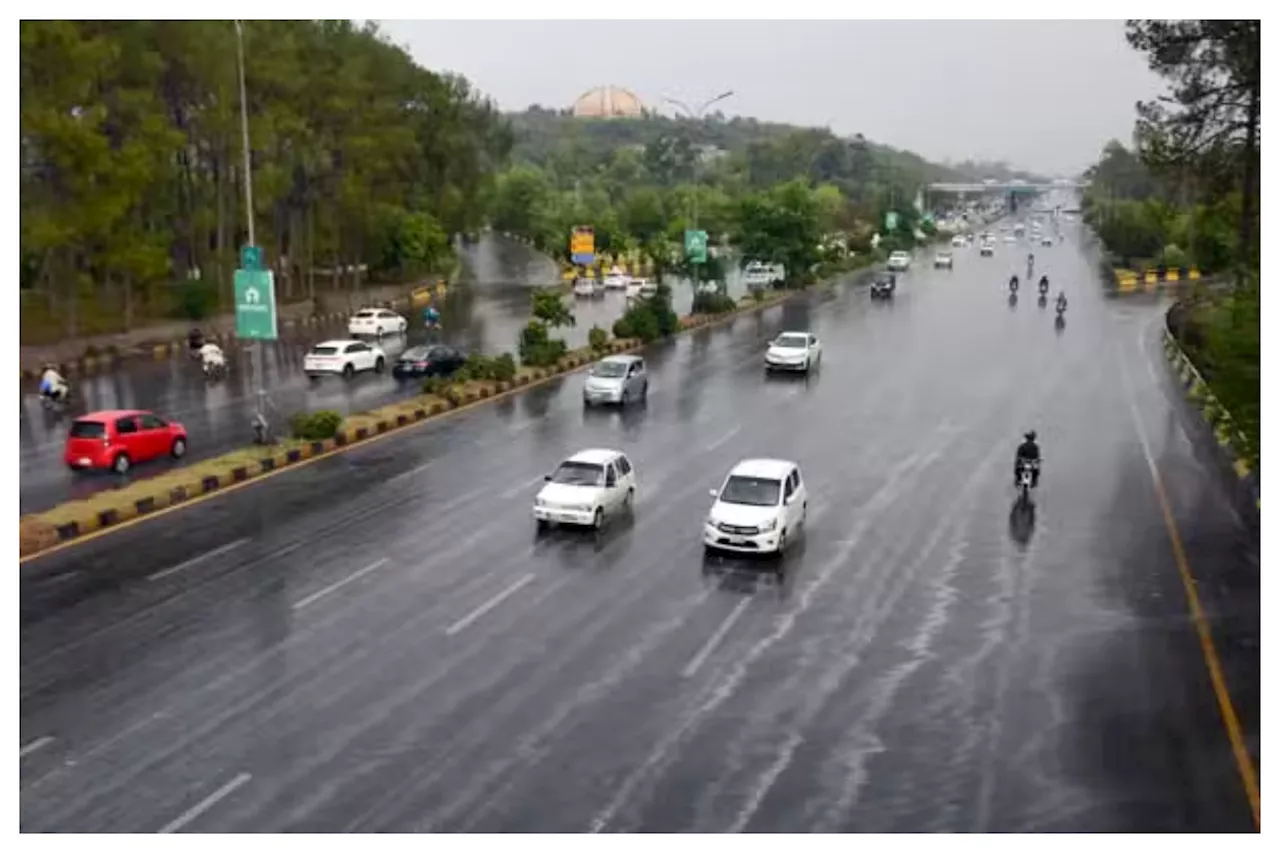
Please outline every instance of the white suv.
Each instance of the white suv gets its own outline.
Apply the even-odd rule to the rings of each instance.
[[[381,347],[360,341],[350,340],[337,340],[316,344],[304,357],[304,372],[314,380],[325,374],[339,374],[348,379],[352,378],[355,373],[372,370],[377,373],[383,373],[387,359]]]
[[[607,517],[631,510],[634,501],[636,485],[635,471],[627,457],[621,451],[606,449],[582,450],[560,464],[554,472],[546,476],[546,483],[535,498],[533,512],[539,532],[553,523],[602,528]]]
[[[739,462],[730,472],[720,489],[710,491],[715,500],[704,524],[703,541],[706,552],[727,551],[743,553],[781,554],[803,525],[807,515],[807,490],[796,462],[773,459],[750,459]]]

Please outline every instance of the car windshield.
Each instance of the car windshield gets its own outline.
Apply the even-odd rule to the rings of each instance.
[[[729,478],[718,497],[721,502],[754,506],[774,506],[778,504],[782,485],[779,480],[735,475]]]
[[[374,316],[374,312],[370,311],[359,311],[355,316],[356,318],[365,319],[371,318]]]
[[[71,438],[88,439],[99,439],[105,437],[105,424],[95,421],[76,420],[72,425],[69,434]]]
[[[576,461],[566,461],[560,465],[552,475],[551,482],[561,484],[579,486],[599,486],[603,481],[603,466],[599,464]]]
[[[402,360],[409,361],[416,361],[428,359],[429,353],[427,347],[414,347],[405,350],[401,357]]]
[[[605,378],[617,378],[622,377],[626,374],[628,367],[627,363],[614,361],[603,361],[596,365],[592,373],[595,376]]]
[[[778,337],[774,342],[774,346],[781,348],[803,348],[807,347],[807,337],[799,334],[785,334]]]
[[[337,347],[333,346],[328,346],[321,345],[313,347],[311,354],[315,355],[333,355],[337,353]]]

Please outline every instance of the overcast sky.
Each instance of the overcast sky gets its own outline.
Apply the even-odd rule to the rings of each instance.
[[[588,88],[608,83],[632,89],[649,107],[661,107],[664,95],[692,102],[733,88],[735,96],[723,104],[725,113],[829,128],[844,136],[861,131],[868,139],[915,151],[932,159],[997,159],[1038,171],[1074,173],[1091,164],[1108,138],[1131,139],[1134,101],[1160,94],[1163,85],[1146,67],[1144,57],[1125,44],[1122,21],[832,21],[828,22],[710,21],[382,21],[383,30],[427,68],[461,73],[508,111],[534,105],[565,107]]]

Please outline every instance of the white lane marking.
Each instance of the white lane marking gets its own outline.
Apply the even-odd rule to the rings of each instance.
[[[709,452],[717,449],[736,436],[740,432],[741,426],[736,426],[719,438],[705,447],[705,451]]]
[[[294,610],[305,608],[316,601],[358,579],[380,568],[388,562],[388,558],[382,558],[343,579],[323,588],[300,600],[293,605]]]
[[[396,475],[387,480],[387,484],[395,483],[413,476],[421,472],[431,466],[436,460],[432,459],[413,468]]]
[[[500,497],[504,500],[513,498],[530,489],[535,485],[544,481],[546,475],[540,474],[539,475],[525,482],[516,485],[503,492]]]
[[[682,677],[687,678],[693,676],[719,644],[750,603],[751,598],[743,598],[694,657],[686,666],[682,672]]]
[[[32,741],[20,749],[20,758],[25,757],[51,744],[55,739],[49,736],[42,736]]]
[[[249,539],[239,539],[224,545],[172,567],[152,574],[148,579],[154,581],[191,568],[205,561],[229,552],[248,543]]]
[[[204,813],[217,803],[251,780],[252,776],[248,773],[240,773],[233,779],[159,830],[157,834],[167,834],[175,832],[187,825]]]
[[[493,597],[478,607],[466,616],[454,623],[446,629],[446,635],[453,635],[464,629],[501,603],[507,598],[535,579],[534,573],[528,573],[523,576]]]

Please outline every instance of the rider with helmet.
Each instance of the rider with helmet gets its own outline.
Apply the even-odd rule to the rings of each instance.
[[[1033,277],[1035,257],[1034,259],[1034,253],[1029,253],[1027,259],[1027,279],[1031,280]]]
[[[440,318],[439,312],[434,305],[429,304],[423,310],[422,314],[425,327],[429,329],[433,329],[438,327]]]
[[[1047,274],[1043,274],[1039,281],[1039,291],[1041,295],[1047,295],[1050,287],[1050,283]]]
[[[69,385],[53,363],[45,363],[39,387],[40,395],[52,401],[59,401],[66,398],[69,393]]]
[[[1036,440],[1036,432],[1032,430],[1024,433],[1024,440],[1016,450],[1014,477],[1016,485],[1023,462],[1030,464],[1032,469],[1032,487],[1035,488],[1038,484],[1040,469],[1040,450]]]
[[[1010,292],[1016,294],[1019,286],[1019,281],[1018,276],[1015,274],[1010,277],[1009,283],[1009,288]]]
[[[1057,314],[1063,314],[1067,307],[1067,298],[1065,295],[1065,291],[1060,291],[1056,301]]]

